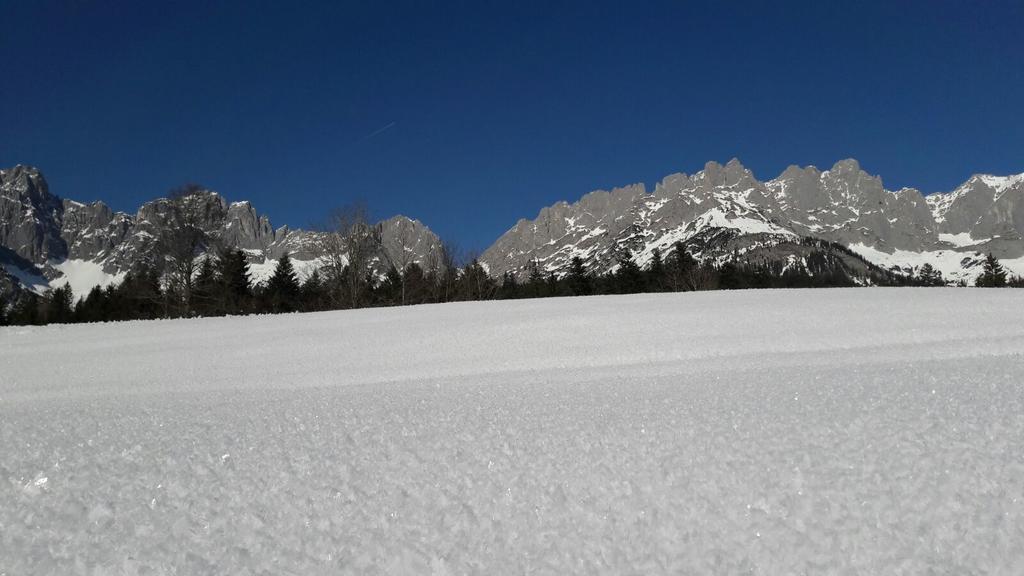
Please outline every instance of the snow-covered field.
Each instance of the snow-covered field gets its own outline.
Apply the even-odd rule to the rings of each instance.
[[[456,304],[285,316],[0,329],[0,574],[738,574],[1024,574],[1024,290],[932,289],[854,289],[846,290],[721,292]]]

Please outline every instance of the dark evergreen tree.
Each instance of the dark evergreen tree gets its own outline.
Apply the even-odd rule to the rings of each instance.
[[[496,298],[505,300],[523,298],[522,289],[514,273],[510,270],[504,272],[496,294]]]
[[[431,296],[434,291],[431,280],[425,273],[422,267],[416,263],[411,263],[407,266],[403,275],[403,279],[405,284],[405,300],[406,304],[419,304],[426,303],[431,301]]]
[[[266,296],[269,307],[272,312],[295,312],[298,308],[298,299],[300,288],[289,254],[285,252],[279,260],[272,276],[266,285]]]
[[[730,261],[725,263],[718,268],[718,284],[721,289],[740,289],[746,287],[746,281],[736,262]]]
[[[388,270],[383,280],[377,287],[374,295],[378,305],[393,306],[402,304],[404,283],[402,276],[395,266],[391,266]]]
[[[594,290],[593,281],[586,269],[583,260],[578,256],[574,256],[571,260],[569,270],[565,279],[568,286],[568,290],[571,295],[581,296],[592,294]]]
[[[652,258],[646,273],[647,278],[646,282],[646,286],[649,291],[656,292],[663,291],[668,283],[667,280],[667,272],[660,251],[656,247],[652,252]]]
[[[614,276],[614,280],[616,288],[615,292],[621,294],[641,293],[645,290],[644,274],[640,268],[633,259],[628,251],[623,251],[619,256],[617,260],[618,266]]]
[[[70,323],[73,319],[73,294],[69,285],[66,283],[58,288],[52,289],[47,299],[47,304],[46,321],[50,323]]]
[[[79,300],[76,304],[74,312],[75,322],[99,322],[113,319],[113,312],[108,305],[108,292],[98,286],[94,286],[86,297]],[[111,292],[117,288],[110,287]]]
[[[244,252],[239,249],[221,252],[217,262],[217,277],[220,285],[218,290],[220,297],[219,307],[227,314],[240,314],[248,312],[252,294],[249,281],[249,265]]]
[[[554,272],[549,272],[545,281],[545,296],[548,297],[564,296],[569,294],[562,290],[564,284],[559,282],[558,278]]]
[[[457,280],[456,289],[457,299],[462,300],[482,300],[491,299],[495,294],[497,286],[493,279],[489,276],[477,259],[472,259],[463,269]]]
[[[539,262],[532,260],[528,264],[528,275],[525,292],[526,297],[533,298],[545,297],[547,285],[546,287],[545,277],[542,271]]]
[[[945,284],[945,282],[940,271],[936,270],[930,263],[925,263],[918,272],[918,280],[921,285],[926,286],[941,286]]]
[[[303,311],[316,311],[328,309],[327,294],[327,286],[320,274],[319,270],[313,270],[309,277],[301,284],[299,296],[300,308]]]
[[[696,290],[696,276],[694,272],[698,266],[698,262],[686,251],[684,242],[676,242],[667,267],[668,287],[673,291]]]
[[[195,315],[203,316],[222,315],[226,313],[221,304],[218,292],[219,284],[212,259],[208,256],[203,258],[193,284],[192,299],[192,310]]]
[[[1002,287],[1006,286],[1006,273],[1001,264],[993,254],[989,253],[983,266],[983,271],[976,281],[976,286],[981,287]]]
[[[133,319],[150,319],[170,316],[171,310],[168,301],[167,291],[163,290],[160,279],[160,274],[155,266],[144,262],[135,270],[129,273],[119,287],[110,294],[112,300],[111,304],[120,310],[112,319],[120,320]]]
[[[18,297],[8,317],[8,321],[14,325],[38,325],[46,323],[41,310],[41,300],[39,296],[32,292],[26,291],[22,291]]]

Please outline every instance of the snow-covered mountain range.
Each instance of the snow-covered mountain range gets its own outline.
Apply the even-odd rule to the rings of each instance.
[[[855,160],[842,160],[827,170],[791,166],[775,179],[761,182],[735,158],[724,165],[710,161],[699,173],[668,175],[649,193],[642,184],[589,193],[573,204],[562,202],[543,208],[534,220],[521,220],[483,253],[480,259],[492,276],[525,275],[533,261],[547,272],[561,274],[576,255],[596,274],[615,269],[618,256],[627,253],[643,267],[658,249],[666,256],[679,241],[696,257],[721,262],[732,258],[793,264],[808,256],[807,238],[821,239],[847,247],[869,263],[910,274],[928,262],[950,281],[974,280],[984,254],[992,251],[1012,273],[1024,274],[1024,174],[1010,176],[974,175],[953,191],[925,196],[917,189],[886,190],[880,178],[866,173]],[[85,204],[51,194],[43,176],[37,168],[20,165],[0,172],[0,293],[20,285],[39,292],[67,282],[79,296],[94,286],[118,282],[131,267],[152,252],[154,242],[171,223],[171,201],[164,197],[143,204],[135,215],[114,211],[100,201]],[[215,192],[204,190],[186,198],[202,229],[217,244],[246,250],[256,283],[268,277],[281,254],[290,253],[301,276],[317,267],[316,242],[318,232],[275,227],[248,202],[229,202]],[[421,222],[398,215],[381,223],[384,249],[393,260],[423,263],[436,258],[441,240]]]
[[[168,227],[173,226],[171,199],[161,198],[143,204],[134,215],[113,211],[101,201],[85,204],[53,195],[39,169],[20,165],[8,170],[0,170],[0,292],[11,289],[15,283],[38,292],[67,283],[79,297],[95,286],[119,282],[132,267],[153,252],[154,243]],[[197,225],[205,232],[211,250],[215,245],[242,249],[248,254],[252,281],[261,282],[269,277],[282,254],[289,253],[299,275],[303,277],[318,265],[316,243],[319,232],[283,227],[273,228],[268,218],[259,214],[249,202],[229,202],[217,192],[202,189],[180,200],[188,204],[188,212],[197,216]],[[383,248],[394,261],[423,264],[439,250],[439,238],[419,221],[402,216],[395,216],[380,223]]]
[[[485,252],[481,258],[492,274],[525,273],[532,260],[546,271],[563,272],[573,257],[580,256],[591,270],[602,272],[615,269],[617,257],[625,249],[643,266],[657,249],[666,254],[680,240],[697,256],[722,261],[756,250],[758,259],[799,259],[793,249],[801,238],[817,238],[841,244],[880,267],[910,273],[928,262],[949,280],[972,280],[979,272],[983,253],[992,252],[1013,272],[1024,273],[1024,174],[1006,177],[976,174],[952,192],[924,195],[916,189],[886,190],[880,178],[866,173],[854,159],[842,160],[827,170],[791,166],[775,179],[761,182],[735,158],[724,165],[712,161],[694,175],[674,174],[666,177],[649,193],[642,184],[589,193],[575,203],[560,202],[542,209],[535,220],[521,220]]]

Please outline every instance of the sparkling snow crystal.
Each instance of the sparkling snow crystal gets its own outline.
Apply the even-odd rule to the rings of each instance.
[[[281,316],[0,329],[0,574],[828,574],[1024,574],[1024,290],[854,289],[848,290],[723,292],[455,304]]]

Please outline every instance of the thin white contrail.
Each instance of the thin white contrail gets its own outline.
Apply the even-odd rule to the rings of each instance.
[[[393,121],[363,137],[362,140],[364,141],[374,137],[388,130],[396,125],[396,122]]]

